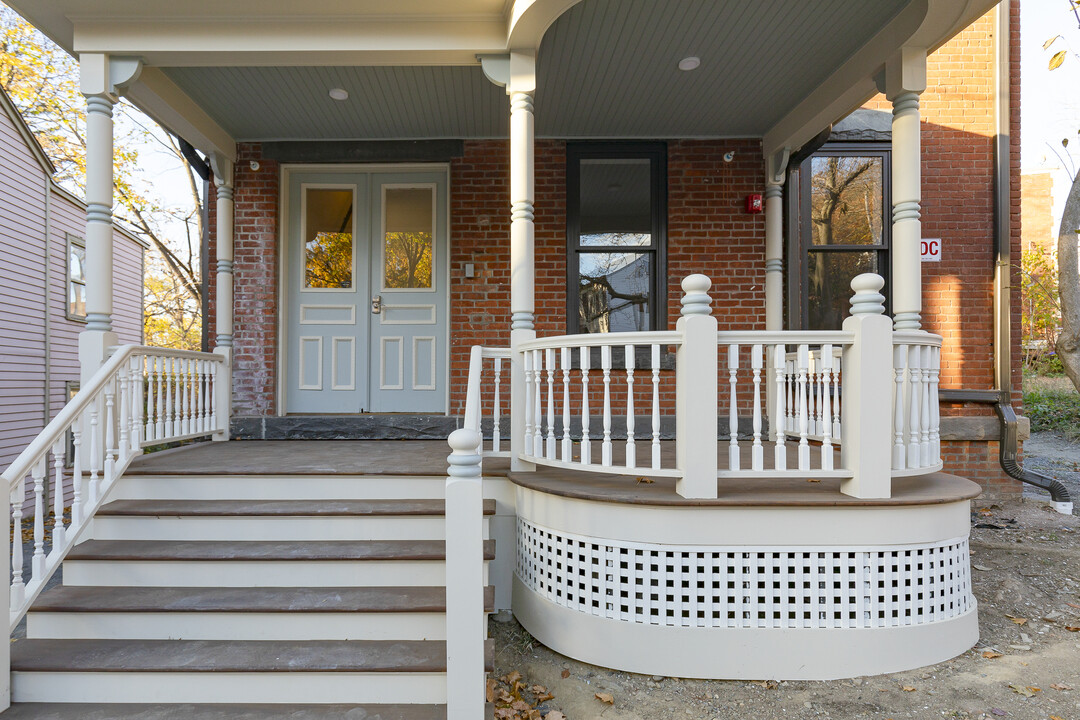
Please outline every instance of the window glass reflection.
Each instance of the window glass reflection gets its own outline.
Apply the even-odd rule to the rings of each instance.
[[[308,188],[306,192],[304,231],[305,265],[305,287],[312,289],[340,289],[353,287],[353,191],[348,189],[316,189]]]
[[[645,331],[650,329],[649,305],[652,255],[637,253],[579,253],[579,331],[588,333],[607,332]]]

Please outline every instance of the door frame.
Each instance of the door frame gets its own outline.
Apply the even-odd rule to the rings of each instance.
[[[298,173],[350,174],[388,172],[438,172],[444,174],[447,197],[445,216],[447,260],[445,274],[440,280],[445,283],[446,301],[446,324],[443,340],[446,356],[444,383],[444,415],[450,416],[450,401],[451,351],[450,341],[453,310],[450,279],[453,242],[453,228],[451,222],[451,204],[453,191],[449,163],[304,164],[282,164],[279,171],[278,237],[277,242],[278,272],[277,306],[278,321],[275,395],[276,417],[286,416],[286,395],[288,322],[288,295],[287,238],[289,226],[289,194],[291,175]],[[358,266],[360,261],[358,257],[354,262]]]

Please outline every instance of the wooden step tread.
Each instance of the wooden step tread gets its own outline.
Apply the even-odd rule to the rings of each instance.
[[[152,540],[89,540],[74,547],[67,556],[67,561],[270,561],[445,560],[445,543],[441,541],[388,541],[384,540],[362,541],[174,541]],[[484,560],[494,560],[494,541],[484,541]]]
[[[288,612],[329,613],[445,612],[445,587],[405,587],[275,588],[125,587],[121,593],[114,587],[74,586],[57,586],[43,593],[34,603],[31,613],[70,613],[83,612],[106,613],[180,612],[189,613],[213,612],[278,613]],[[485,612],[493,612],[494,588],[488,585],[485,589]]]
[[[373,500],[140,500],[117,500],[106,504],[98,510],[97,516],[273,516],[316,516],[320,517],[341,516],[442,516],[446,513],[444,500],[432,499],[402,500],[390,499]],[[484,515],[495,515],[495,499],[485,499],[483,505]]]
[[[261,673],[266,672],[437,673],[446,671],[446,642],[440,641],[333,640],[321,641],[149,640],[118,639],[21,639],[11,645],[11,668],[13,672],[95,672],[186,673],[219,672]],[[485,666],[490,672],[493,662],[493,642],[485,639]]]
[[[263,704],[228,705],[224,704],[120,704],[38,703],[16,703],[3,713],[4,720],[339,720],[351,718],[367,720],[445,720],[447,716],[445,705],[398,704],[358,705],[327,704],[323,705]],[[486,716],[492,717],[492,707],[489,703]]]

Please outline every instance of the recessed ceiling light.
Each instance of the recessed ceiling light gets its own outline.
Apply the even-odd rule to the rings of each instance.
[[[679,61],[678,66],[680,70],[687,71],[693,70],[699,67],[700,63],[700,59],[695,56],[688,56]]]
[[[345,89],[341,88],[333,88],[329,90],[329,96],[333,99],[339,101],[343,101],[349,98],[349,93]]]

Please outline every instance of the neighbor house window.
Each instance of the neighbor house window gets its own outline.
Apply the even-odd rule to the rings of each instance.
[[[85,267],[86,253],[84,240],[72,235],[67,235],[67,257],[68,303],[67,314],[70,319],[86,319],[86,286]]]
[[[804,328],[814,330],[839,329],[850,308],[850,281],[858,274],[872,272],[882,275],[888,283],[888,257],[891,223],[889,151],[885,145],[829,145],[805,160],[800,168],[800,212],[803,303],[802,322]]]
[[[664,328],[664,311],[666,216],[666,146],[658,143],[580,143],[567,146],[568,333],[589,333],[655,330]]]

